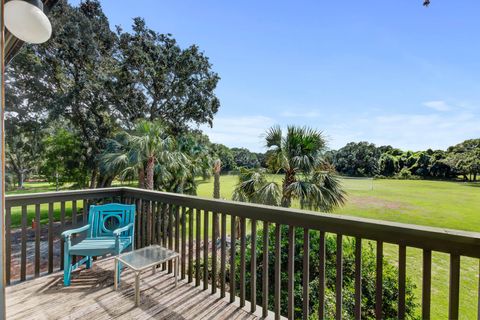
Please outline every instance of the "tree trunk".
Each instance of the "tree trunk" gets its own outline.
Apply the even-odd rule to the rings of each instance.
[[[216,199],[220,199],[220,182],[221,164],[221,160],[217,159],[214,163],[213,169],[214,173],[214,186],[213,197]],[[215,225],[215,229],[216,231],[214,235],[214,241],[215,245],[218,237],[219,227],[219,218],[220,218],[217,214],[217,218],[215,222],[214,220]]]
[[[155,158],[153,157],[149,157],[148,161],[147,159],[146,174],[146,179],[145,188],[148,190],[153,190],[154,188],[154,172]]]
[[[59,191],[59,175],[57,171],[55,172],[56,184],[56,191]]]
[[[292,170],[288,170],[285,172],[285,176],[283,182],[282,191],[282,195],[281,206],[287,208],[291,206],[291,193],[287,191],[288,186],[289,186],[296,181],[295,176],[295,172]]]
[[[18,182],[19,184],[18,189],[24,189],[24,175],[23,171],[18,174]]]
[[[90,185],[89,187],[90,189],[94,189],[96,187],[96,183],[98,172],[97,168],[95,167],[92,172],[91,178],[90,181]]]
[[[145,172],[143,168],[140,168],[138,172],[139,186],[139,188],[144,189],[145,189]]]
[[[215,172],[214,175],[214,186],[213,197],[216,199],[220,199],[220,174],[219,172]]]

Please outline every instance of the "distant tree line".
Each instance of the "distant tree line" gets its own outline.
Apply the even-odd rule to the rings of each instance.
[[[337,150],[328,151],[325,156],[334,166],[340,174],[351,176],[366,177],[372,177],[376,176],[383,177],[416,178],[462,179],[468,181],[477,181],[477,176],[480,172],[480,139],[470,139],[450,147],[446,150],[434,150],[430,149],[423,151],[405,151],[389,146],[383,146],[377,147],[373,143],[365,142],[352,142]]]

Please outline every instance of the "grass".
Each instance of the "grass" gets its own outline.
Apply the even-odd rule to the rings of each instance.
[[[477,212],[480,207],[480,184],[442,181],[403,180],[342,179],[344,186],[348,193],[346,205],[335,212],[339,214],[406,223],[479,232],[480,228],[480,220]],[[431,305],[432,319],[447,319],[448,312],[449,257],[445,254],[434,252],[432,256],[432,290]],[[461,280],[460,315],[461,319],[474,319],[477,315],[477,301],[479,264],[478,259],[462,258],[461,263]],[[408,248],[407,253],[407,275],[417,284],[416,295],[420,303],[422,278],[422,251],[418,249]],[[232,192],[237,182],[237,176],[221,176],[221,199],[231,199]],[[44,183],[26,184],[26,189],[12,193],[54,191],[55,187]],[[197,192],[200,197],[212,198],[213,180],[209,181],[199,181]],[[386,259],[393,263],[397,264],[398,249],[397,245],[385,244],[384,252]],[[20,209],[12,209],[12,224],[20,225]],[[47,220],[47,205],[42,207],[42,219]],[[28,214],[29,222],[34,216],[34,208],[29,207]],[[59,219],[59,204],[56,204],[54,213],[55,219]],[[277,175],[270,175],[270,179],[281,182],[282,177]],[[71,202],[66,202],[67,216],[71,211]],[[82,205],[81,200],[78,205],[79,210]],[[226,227],[230,229],[230,222]]]

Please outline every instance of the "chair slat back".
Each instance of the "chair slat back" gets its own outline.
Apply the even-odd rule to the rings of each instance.
[[[90,206],[88,221],[90,225],[89,238],[98,238],[113,237],[113,231],[118,228],[124,227],[130,223],[134,223],[135,219],[135,205],[130,205],[114,203],[101,205],[94,205]],[[121,236],[132,236],[133,228],[130,228],[129,230],[122,233]]]

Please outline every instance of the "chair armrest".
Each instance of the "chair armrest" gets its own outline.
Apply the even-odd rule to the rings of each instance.
[[[87,225],[74,229],[67,230],[63,232],[62,232],[61,236],[65,238],[69,237],[73,234],[74,234],[86,231],[89,229],[90,229],[90,224],[87,224]]]
[[[133,228],[134,224],[132,223],[129,224],[121,228],[115,229],[113,232],[114,235],[118,237],[121,233],[127,231],[131,228]]]

